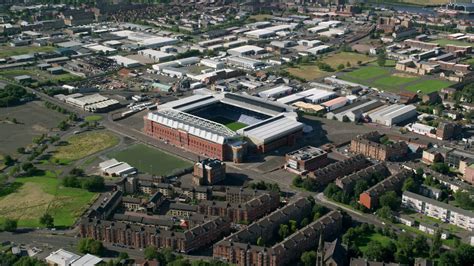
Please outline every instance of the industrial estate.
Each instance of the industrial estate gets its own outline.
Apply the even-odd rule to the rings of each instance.
[[[240,0],[189,1],[181,0],[114,0],[78,1],[4,0],[0,4],[0,265],[94,266],[99,265],[281,266],[285,265],[338,266],[414,265],[419,266],[474,266],[474,2],[441,0]]]

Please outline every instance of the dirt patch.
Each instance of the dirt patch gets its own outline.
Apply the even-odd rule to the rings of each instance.
[[[404,78],[416,78],[417,76],[412,75],[404,73],[394,73],[392,76]]]

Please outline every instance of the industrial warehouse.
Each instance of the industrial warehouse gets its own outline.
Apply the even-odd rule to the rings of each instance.
[[[144,118],[145,122],[145,134],[202,155],[228,161],[241,162],[248,152],[265,153],[282,146],[292,146],[298,138],[302,136],[304,125],[297,121],[297,115],[291,107],[251,96],[228,93],[223,94],[201,95],[195,95],[161,105],[157,111],[148,113]]]

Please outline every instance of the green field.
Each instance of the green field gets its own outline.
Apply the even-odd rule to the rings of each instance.
[[[57,48],[50,46],[43,46],[39,47],[35,46],[14,47],[8,46],[0,46],[0,58],[9,57],[11,56],[25,54],[43,52],[50,52],[55,50]]]
[[[404,77],[394,76],[393,75],[389,76],[383,77],[374,81],[374,85],[381,87],[391,87],[398,88],[401,86],[405,85],[410,82],[417,80],[417,78],[415,77]]]
[[[99,121],[103,119],[103,117],[99,115],[91,115],[86,117],[83,119],[87,122],[94,122]]]
[[[23,75],[27,75],[31,76],[33,80],[40,82],[45,82],[50,81],[56,83],[66,83],[81,80],[82,78],[78,76],[74,75],[70,73],[66,73],[55,75],[50,74],[46,71],[44,71],[37,69],[8,69],[6,70],[0,70],[0,76],[3,76],[7,78],[12,79],[16,76]]]
[[[322,61],[330,66],[335,69],[341,64],[345,66],[349,62],[351,66],[358,66],[357,62],[366,63],[371,62],[377,59],[375,57],[371,57],[364,54],[357,53],[351,52],[341,52],[339,53],[332,54],[323,58]]]
[[[236,131],[249,125],[240,122],[231,120],[221,116],[216,117],[212,118],[212,121],[225,125],[228,128],[234,131]]]
[[[451,82],[442,80],[425,80],[413,85],[411,85],[406,87],[406,89],[411,91],[416,92],[419,90],[423,93],[430,93],[436,91],[438,91],[444,88],[446,88],[450,86],[455,83]]]
[[[376,241],[380,242],[383,246],[387,246],[392,240],[388,237],[380,234],[378,233],[373,232],[373,233],[367,235],[363,235],[359,236],[356,240],[356,244],[359,248],[361,252],[365,252],[365,251],[367,248],[367,244],[371,241]]]
[[[106,131],[97,131],[95,132],[90,132],[82,133],[78,135],[74,135],[67,140],[68,144],[64,146],[60,146],[53,156],[53,160],[61,164],[66,164],[72,161],[80,159],[116,145],[117,145],[119,141],[118,137],[111,133]]]
[[[108,155],[109,158],[114,158],[120,161],[124,161],[137,168],[140,172],[144,172],[155,175],[170,175],[176,170],[192,166],[193,165],[189,162],[172,155],[151,147],[141,144],[136,144],[118,152],[115,152]]]
[[[0,223],[6,218],[18,219],[18,227],[39,227],[43,226],[39,223],[39,219],[44,213],[48,213],[53,216],[55,226],[66,227],[73,225],[75,221],[92,202],[95,198],[97,194],[83,189],[63,187],[60,181],[53,172],[48,172],[43,176],[17,178],[16,182],[20,183],[21,187],[15,192],[0,198]]]
[[[344,76],[352,77],[350,78],[360,79],[362,80],[375,78],[389,74],[388,70],[384,68],[376,66],[366,66],[368,67],[363,67],[351,72],[348,73]]]
[[[347,73],[343,73],[340,78],[347,81],[353,82],[387,91],[400,92],[404,90],[409,91],[416,92],[419,90],[423,93],[430,93],[448,87],[454,83],[445,80],[431,79],[426,79],[430,77],[422,77],[404,73],[399,73],[391,71],[391,68],[375,66],[376,65],[369,65]]]
[[[474,44],[472,43],[467,42],[463,41],[456,40],[442,39],[439,39],[431,41],[432,43],[436,43],[442,46],[450,45],[465,46],[470,46],[474,47]]]

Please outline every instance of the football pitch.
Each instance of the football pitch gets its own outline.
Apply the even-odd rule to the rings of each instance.
[[[217,117],[212,118],[212,121],[225,125],[225,126],[233,131],[236,131],[249,125],[243,123],[226,118],[221,116],[217,116]]]
[[[120,161],[128,162],[132,166],[137,168],[140,172],[144,172],[155,175],[169,175],[181,169],[192,166],[193,165],[189,162],[162,151],[143,144],[137,144],[128,147],[125,149],[118,152],[114,152],[108,155],[109,158],[114,158]]]

